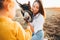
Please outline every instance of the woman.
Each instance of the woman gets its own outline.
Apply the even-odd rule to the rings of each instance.
[[[34,30],[34,35],[33,35],[31,40],[43,40],[44,38],[43,26],[45,19],[45,15],[43,7],[41,1],[37,0],[35,1],[34,2],[32,7],[33,15],[34,13],[33,22],[30,24],[33,26]]]
[[[11,20],[15,15],[16,13],[15,12],[16,8],[16,4],[15,0],[0,0],[0,40],[30,40],[31,38],[31,33],[32,35],[30,28],[28,27],[25,31],[20,24],[16,22]]]

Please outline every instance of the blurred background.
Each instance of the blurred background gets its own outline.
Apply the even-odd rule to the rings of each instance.
[[[46,40],[60,40],[60,0],[41,0],[44,8],[45,9],[46,17],[44,25],[44,29],[45,35]],[[30,1],[31,7],[32,5],[34,1],[34,0],[18,0],[21,4],[28,3],[28,1]],[[18,5],[17,8],[19,9]],[[17,13],[19,12],[18,10]]]

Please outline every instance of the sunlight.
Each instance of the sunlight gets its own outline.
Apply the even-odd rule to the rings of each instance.
[[[60,7],[60,0],[42,0],[42,1],[44,8],[56,7]],[[34,1],[34,0],[18,0],[19,2],[23,4],[24,3],[28,3],[28,1],[30,1],[31,7],[32,5]]]

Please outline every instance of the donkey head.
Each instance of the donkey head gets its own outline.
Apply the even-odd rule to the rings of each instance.
[[[18,6],[22,8],[21,12],[23,16],[25,21],[28,22],[32,22],[33,20],[33,12],[29,9],[31,9],[30,4],[30,2],[27,3],[29,4],[22,4],[20,3],[16,0],[16,2],[20,5]]]

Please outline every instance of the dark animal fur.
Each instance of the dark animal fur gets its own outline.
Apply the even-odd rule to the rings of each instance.
[[[24,12],[22,11],[24,11],[28,12],[31,17],[31,21],[30,22],[34,21],[33,20],[33,12],[29,9],[31,9],[30,4],[30,2],[27,3],[29,4],[22,4],[20,3],[16,0],[16,1],[23,10],[21,10],[22,15],[24,16]]]

